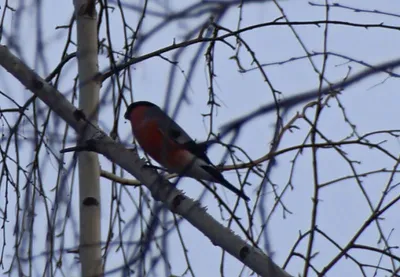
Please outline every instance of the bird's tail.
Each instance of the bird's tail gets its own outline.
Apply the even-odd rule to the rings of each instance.
[[[216,168],[209,166],[202,166],[202,168],[208,172],[214,179],[214,181],[219,183],[242,198],[246,201],[249,201],[250,199],[245,193],[234,186],[227,181],[223,176]]]
[[[246,201],[248,201],[251,199],[241,190],[240,190],[231,184],[224,178],[222,176],[222,180],[220,182],[222,185],[233,192]]]

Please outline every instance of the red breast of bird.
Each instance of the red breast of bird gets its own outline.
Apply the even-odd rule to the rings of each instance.
[[[179,143],[169,137],[168,132],[168,125],[172,122],[167,121],[151,108],[145,107],[138,107],[131,115],[132,131],[137,141],[144,151],[152,157],[156,161],[170,172],[191,177],[198,179],[202,179],[216,182],[217,180],[206,171],[200,166],[210,166],[206,162],[198,158],[193,154],[187,150]],[[192,140],[185,132],[185,136],[188,141]]]

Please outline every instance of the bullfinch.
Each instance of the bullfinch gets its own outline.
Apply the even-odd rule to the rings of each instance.
[[[198,144],[173,120],[162,110],[156,105],[150,102],[144,101],[138,101],[129,105],[124,116],[131,124],[133,134],[137,141],[145,152],[171,173],[176,173],[181,176],[186,176],[198,179],[219,183],[248,202],[249,198],[241,191],[228,182],[212,163],[206,155],[206,147],[202,144]]]

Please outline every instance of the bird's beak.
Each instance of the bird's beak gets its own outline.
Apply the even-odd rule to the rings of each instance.
[[[131,111],[130,107],[128,107],[124,115],[124,118],[128,120],[129,120],[130,115]]]

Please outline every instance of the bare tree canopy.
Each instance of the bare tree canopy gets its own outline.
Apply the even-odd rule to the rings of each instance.
[[[0,272],[5,276],[292,276],[400,276],[399,189],[399,139],[400,97],[396,81],[399,76],[400,1],[315,1],[236,0],[230,1],[130,1],[126,0],[22,1],[0,0],[0,120],[1,126],[0,161]],[[160,131],[211,165],[213,179],[226,185],[180,176],[168,171],[149,156],[156,156],[144,139],[135,141],[128,116],[124,118],[128,105],[139,101],[148,101],[158,106],[179,125],[160,126]],[[186,138],[181,142],[177,130]],[[232,183],[234,193],[226,189]]]

